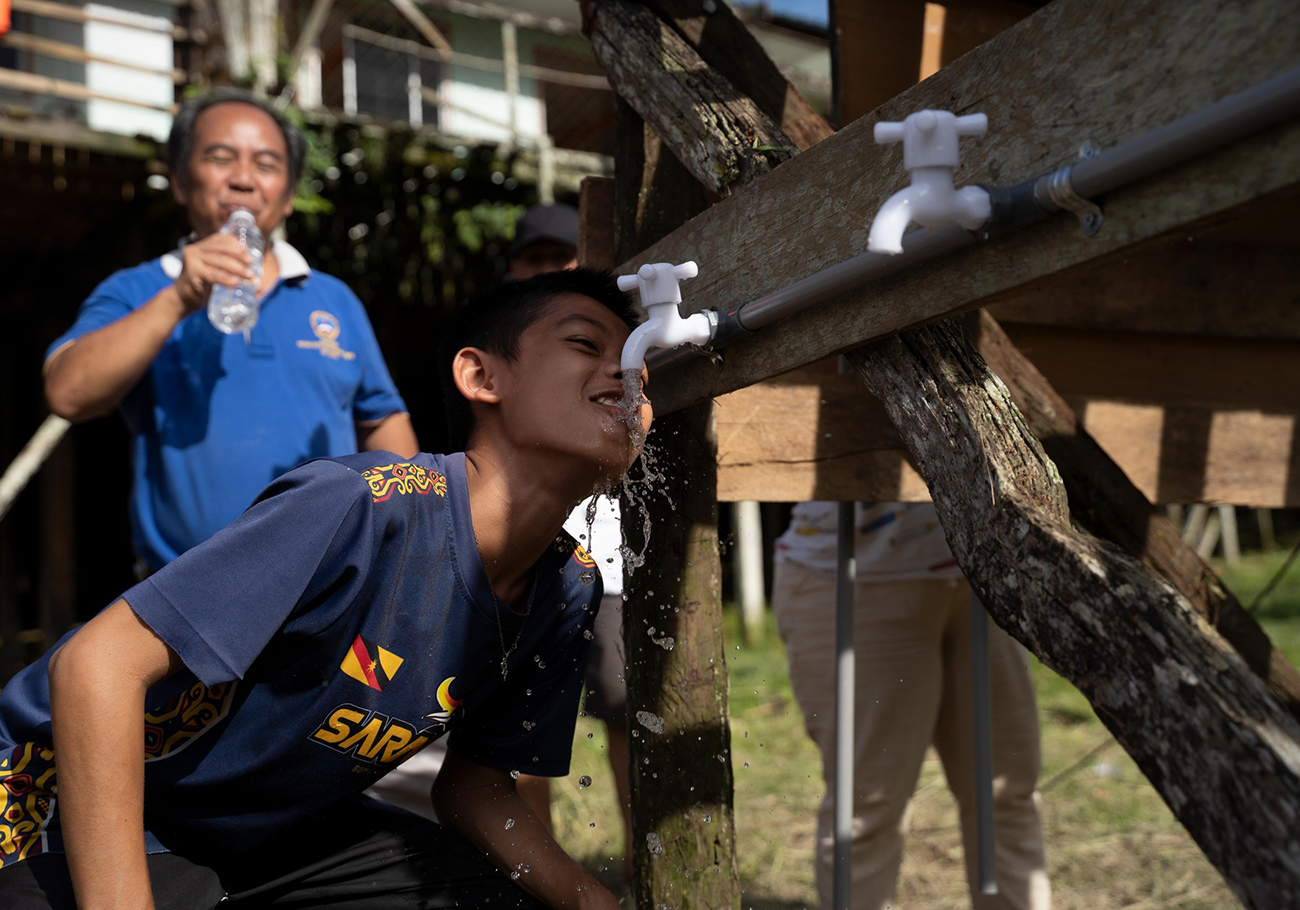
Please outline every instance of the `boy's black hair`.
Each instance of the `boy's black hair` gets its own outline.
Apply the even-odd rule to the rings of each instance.
[[[610,272],[577,268],[540,274],[524,280],[507,280],[474,297],[454,314],[440,341],[438,363],[449,428],[449,451],[460,451],[466,447],[474,422],[469,403],[456,388],[451,374],[455,354],[464,347],[472,347],[513,360],[517,357],[519,340],[525,331],[544,314],[554,298],[565,293],[589,297],[607,308],[631,329],[639,322],[631,297],[617,287],[616,277]]]
[[[182,103],[174,118],[167,145],[169,166],[172,178],[184,186],[188,180],[188,164],[193,151],[194,130],[198,117],[206,110],[219,104],[234,102],[250,105],[262,111],[272,118],[279,128],[286,144],[289,190],[294,192],[302,172],[307,142],[301,130],[282,113],[264,100],[245,90],[231,87],[222,87]]]

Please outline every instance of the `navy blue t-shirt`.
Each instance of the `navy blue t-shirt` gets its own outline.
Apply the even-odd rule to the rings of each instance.
[[[390,453],[373,452],[307,463],[276,480],[237,521],[123,595],[131,607],[182,659],[186,669],[150,689],[146,703],[146,828],[150,850],[189,848],[235,858],[363,790],[408,757],[449,730],[449,747],[486,766],[540,775],[566,775],[592,624],[602,591],[598,572],[588,554],[563,532],[537,565],[534,603],[527,617],[494,600],[477,549],[470,516],[464,457],[427,455],[403,463]],[[0,697],[0,865],[44,850],[61,850],[45,658],[16,676]],[[502,680],[502,654],[519,637]]]

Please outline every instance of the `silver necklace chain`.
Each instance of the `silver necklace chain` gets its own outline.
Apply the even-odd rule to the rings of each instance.
[[[489,591],[493,600],[502,656],[500,667],[503,681],[507,680],[508,672],[508,659],[516,650],[520,642],[524,628],[533,608],[534,598],[537,586],[537,571],[535,567],[533,579],[529,589],[524,613],[514,639],[508,649],[505,643],[503,623],[501,617],[501,602],[491,585],[490,578],[488,581]],[[484,566],[485,578],[487,568]]]

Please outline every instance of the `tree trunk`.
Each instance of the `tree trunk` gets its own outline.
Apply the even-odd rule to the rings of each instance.
[[[1300,722],[1300,673],[1270,642],[1265,632],[1160,511],[1155,508],[1091,437],[1068,404],[1060,397],[1029,360],[1014,346],[993,317],[983,310],[978,316],[979,348],[992,370],[1005,383],[1014,402],[1062,476],[1068,494],[1072,516],[1085,527],[1147,563],[1171,583],[1206,622],[1222,635],[1291,715]]]
[[[1000,381],[988,369],[952,320],[892,337],[849,355],[853,368],[886,407],[929,486],[954,555],[996,622],[1079,688],[1245,904],[1262,910],[1294,905],[1300,882],[1300,842],[1294,835],[1300,809],[1300,726],[1269,694],[1264,684],[1179,592],[1115,546],[1071,530],[1063,481]]]

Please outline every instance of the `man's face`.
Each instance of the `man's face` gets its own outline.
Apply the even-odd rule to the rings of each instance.
[[[201,239],[219,230],[234,209],[245,208],[253,214],[261,231],[267,236],[292,212],[294,191],[289,180],[288,153],[283,134],[272,118],[254,106],[238,102],[223,102],[204,110],[195,121],[193,143],[185,181],[172,180],[173,192],[178,202],[186,209],[191,226]]]
[[[521,280],[547,272],[567,270],[577,267],[577,251],[573,246],[552,240],[540,240],[530,244],[509,261],[509,277]]]
[[[629,328],[605,306],[581,294],[563,294],[554,298],[544,313],[522,333],[514,362],[503,361],[501,415],[504,431],[517,448],[538,447],[583,460],[595,467],[604,483],[613,481],[625,471],[635,457],[632,426],[640,425],[640,439],[649,428],[652,414],[648,403],[630,412],[626,405],[620,369],[621,350],[629,335]]]

